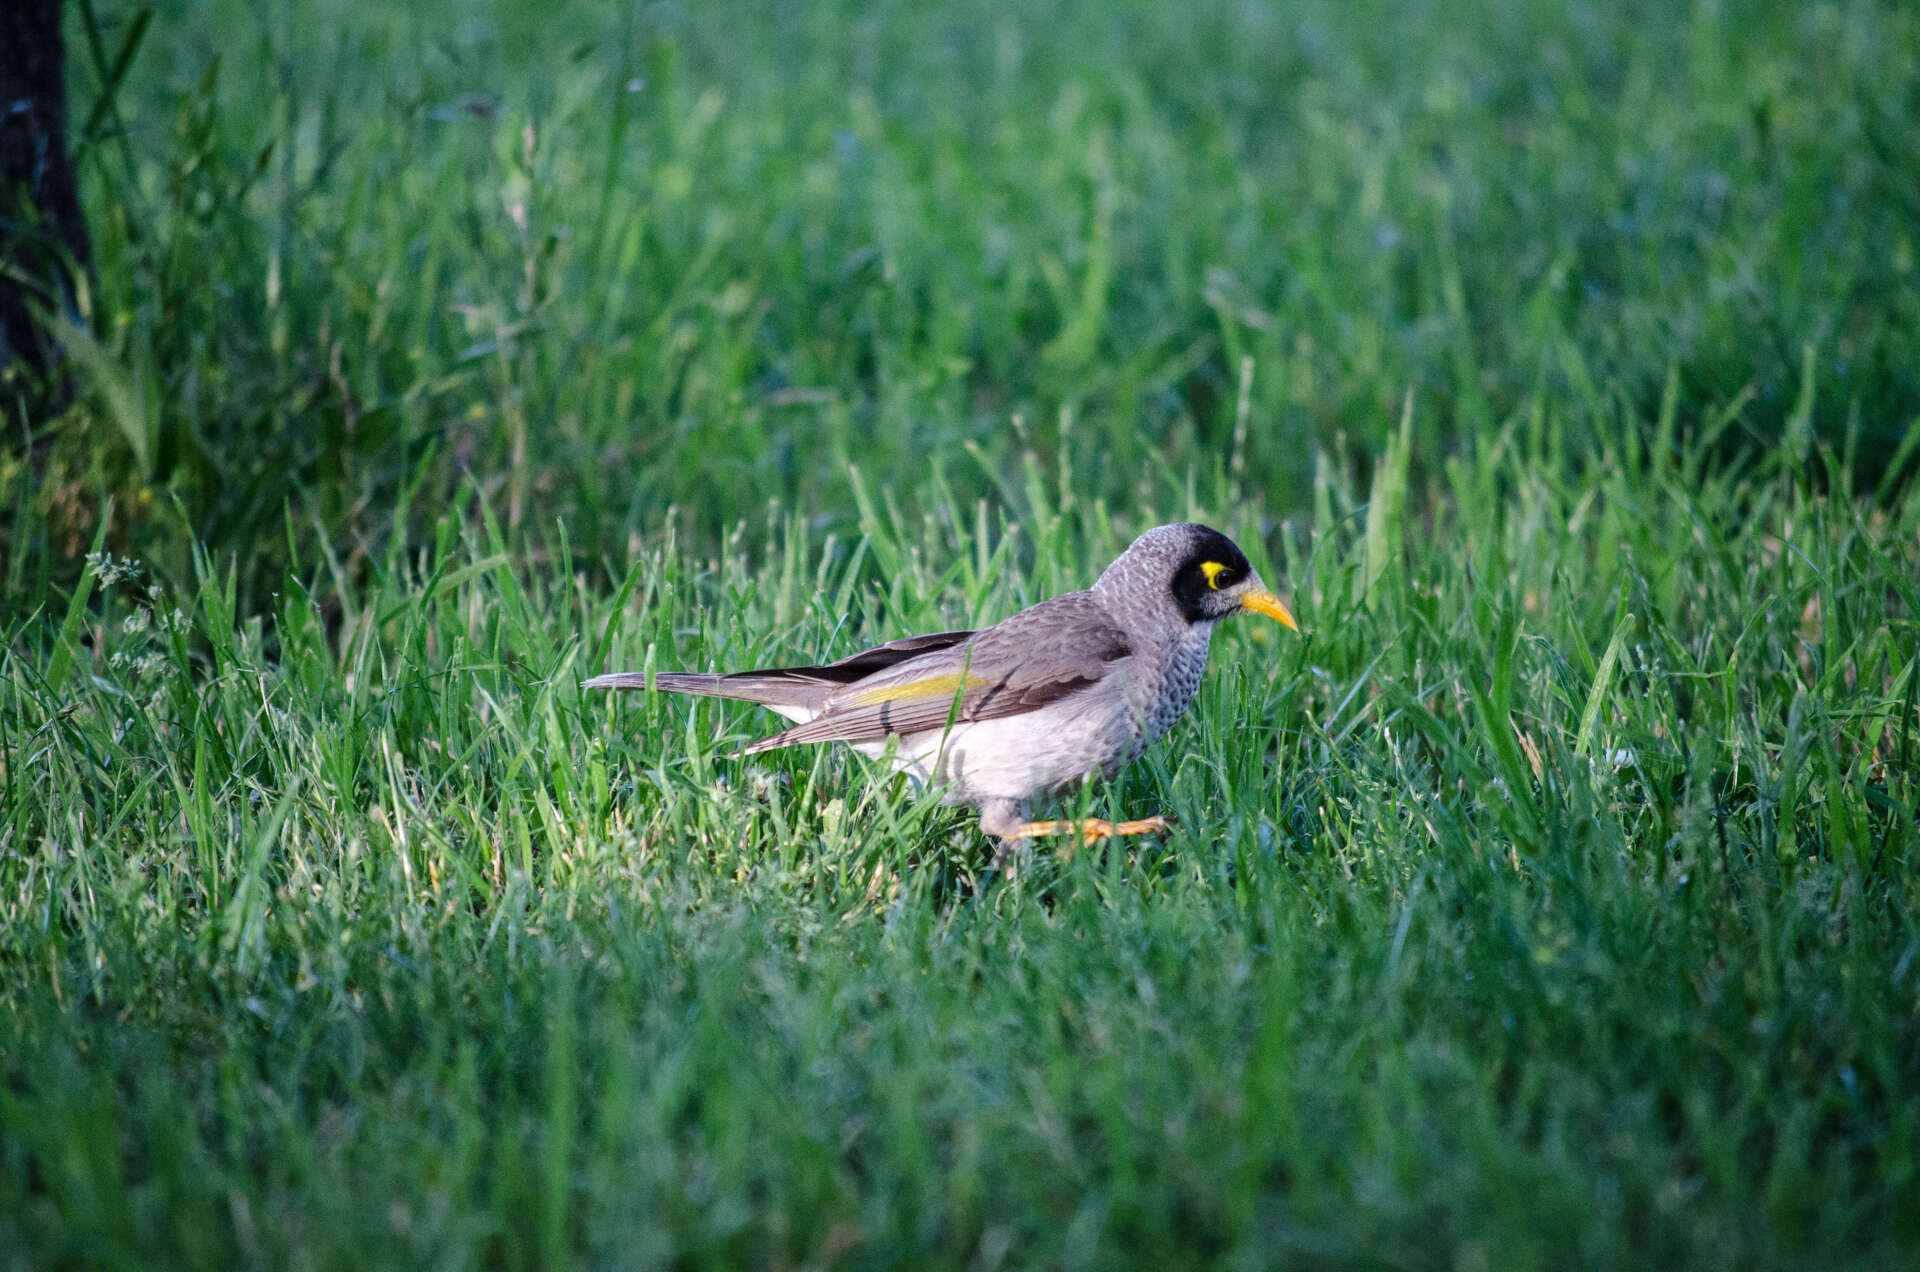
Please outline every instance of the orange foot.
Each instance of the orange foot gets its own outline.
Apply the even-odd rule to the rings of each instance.
[[[1168,830],[1173,823],[1170,817],[1156,815],[1148,818],[1117,823],[1101,819],[1071,820],[1055,820],[1021,823],[1006,836],[1008,840],[1042,836],[1079,834],[1086,845],[1103,838],[1156,833]]]

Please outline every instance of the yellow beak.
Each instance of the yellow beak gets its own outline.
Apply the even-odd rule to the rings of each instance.
[[[1250,611],[1270,617],[1290,629],[1298,632],[1298,625],[1283,603],[1273,593],[1263,590],[1253,590],[1241,597],[1241,609]]]

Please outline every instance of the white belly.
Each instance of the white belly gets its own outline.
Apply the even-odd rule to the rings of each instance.
[[[1148,740],[1133,725],[1122,703],[1122,711],[1090,709],[1086,702],[1060,703],[1030,713],[956,725],[949,731],[912,734],[888,740],[852,744],[863,754],[879,759],[893,748],[892,764],[919,783],[951,782],[942,802],[969,805],[1000,798],[1020,800],[1076,786],[1097,771],[1109,771],[1136,758]]]

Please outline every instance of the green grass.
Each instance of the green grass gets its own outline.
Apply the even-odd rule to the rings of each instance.
[[[911,505],[924,458],[976,443],[1002,474],[1018,463],[1017,417],[1050,465],[1055,421],[1074,415],[1077,481],[1129,509],[1165,474],[1235,472],[1274,517],[1310,498],[1316,452],[1355,466],[1383,446],[1409,388],[1418,392],[1416,468],[1433,476],[1460,440],[1544,408],[1567,446],[1616,443],[1622,416],[1654,418],[1671,378],[1683,424],[1723,419],[1722,458],[1778,444],[1809,364],[1820,389],[1806,424],[1873,480],[1920,409],[1920,16],[1907,4],[1547,4],[1150,3],[905,6],[737,3],[549,6],[173,0],[140,29],[131,4],[93,0],[108,68],[127,32],[145,32],[109,112],[85,105],[101,73],[76,35],[76,118],[100,120],[80,163],[95,239],[96,400],[64,422],[7,421],[40,439],[44,480],[18,535],[31,558],[72,561],[91,539],[103,493],[120,492],[118,546],[184,579],[190,541],[245,546],[242,607],[264,609],[284,570],[287,504],[308,557],[405,535],[423,541],[468,474],[487,485],[510,532],[563,517],[582,557],[613,559],[670,513],[700,543],[764,514],[768,497],[844,532],[852,459]],[[28,479],[16,459],[0,472],[9,508]]]
[[[9,1266],[1904,1267],[1920,1258],[1920,432],[1914,257],[1920,23],[1901,6],[1459,6],[782,8],[358,6],[305,2],[157,13],[117,94],[82,141],[99,267],[81,402],[59,419],[14,418],[0,487],[0,1262]],[[841,653],[893,635],[989,621],[1089,579],[1141,527],[1186,516],[1227,528],[1294,604],[1304,635],[1250,622],[1222,630],[1200,699],[1165,743],[1078,808],[1180,818],[1166,840],[1032,855],[993,881],[974,821],[837,750],[730,758],[772,722],[746,705],[578,692],[604,668],[724,668]],[[133,10],[95,5],[109,62]]]

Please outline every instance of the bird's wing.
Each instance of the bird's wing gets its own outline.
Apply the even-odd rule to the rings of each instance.
[[[722,674],[655,672],[651,687],[645,672],[608,673],[581,682],[583,688],[644,689],[737,699],[778,706],[800,706],[816,710],[835,690],[922,654],[959,645],[975,634],[971,631],[955,631],[909,637],[879,645],[829,664],[753,670]]]
[[[746,754],[819,741],[857,742],[943,729],[950,723],[991,719],[1038,709],[1100,681],[1132,650],[1125,635],[1090,592],[1078,592],[1047,600],[951,647],[929,651],[884,668],[833,691],[814,719],[748,745]]]

